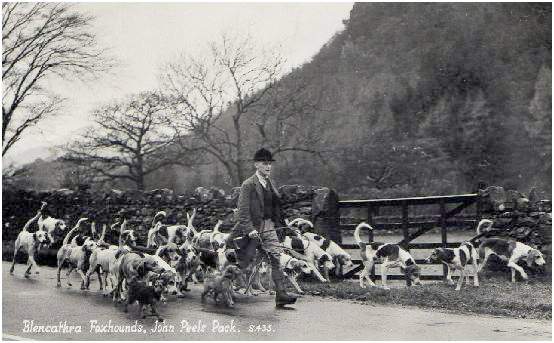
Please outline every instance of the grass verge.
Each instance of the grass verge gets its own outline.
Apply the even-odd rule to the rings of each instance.
[[[483,271],[480,275],[481,287],[464,286],[461,291],[454,291],[455,287],[442,282],[432,283],[405,288],[392,289],[388,291],[378,287],[360,288],[358,282],[332,282],[328,284],[306,282],[302,282],[301,286],[306,293],[326,297],[333,297],[339,299],[348,299],[373,304],[409,306],[455,313],[496,315],[515,318],[552,319],[552,286],[551,277],[547,276],[532,277],[529,281],[513,283],[509,282],[509,276],[497,272]],[[381,285],[379,280],[376,285]]]

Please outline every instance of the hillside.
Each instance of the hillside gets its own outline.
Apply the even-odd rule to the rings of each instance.
[[[550,199],[552,166],[551,141],[551,3],[356,3],[343,31],[336,34],[310,62],[298,68],[281,80],[281,89],[292,88],[297,79],[308,83],[301,95],[319,97],[318,108],[307,118],[297,118],[296,130],[289,138],[314,134],[313,149],[323,152],[318,155],[287,151],[277,162],[277,179],[283,183],[299,183],[334,187],[342,194],[374,197],[461,193],[474,190],[479,182],[525,192],[535,187]],[[173,168],[150,178],[149,188],[169,187],[179,191],[201,185],[226,186],[223,168],[212,164],[192,170]],[[262,141],[245,117],[244,131],[250,139],[246,145],[253,150]]]

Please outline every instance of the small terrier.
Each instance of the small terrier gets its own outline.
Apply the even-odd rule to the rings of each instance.
[[[201,297],[203,303],[206,295],[213,295],[214,301],[219,304],[218,297],[220,294],[227,307],[234,308],[234,303],[232,294],[233,290],[232,282],[242,274],[237,265],[227,265],[221,272],[215,271],[206,275],[204,279],[204,290]]]
[[[125,304],[124,312],[127,312],[128,306],[138,302],[139,304],[139,312],[142,318],[147,317],[144,313],[144,306],[146,305],[150,306],[151,312],[151,316],[156,316],[158,321],[163,321],[163,320],[156,310],[156,303],[161,300],[161,295],[165,287],[163,278],[155,276],[150,279],[150,282],[132,281],[127,284],[128,286],[127,302]],[[152,282],[151,286],[148,285]]]

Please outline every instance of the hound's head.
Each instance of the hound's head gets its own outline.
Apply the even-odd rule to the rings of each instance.
[[[52,238],[57,240],[59,239],[63,239],[64,234],[67,227],[67,226],[64,220],[58,219],[55,223],[53,227],[49,227],[48,229],[48,233]]]
[[[179,248],[179,254],[185,259],[185,263],[190,264],[194,261],[198,259],[198,255],[195,248],[194,249],[193,245],[188,242],[184,242]]]
[[[335,268],[335,264],[332,261],[330,255],[326,253],[327,254],[323,254],[318,260],[319,264],[325,269],[328,270],[333,270],[331,269]]]
[[[426,264],[433,263],[441,262],[443,260],[442,256],[444,255],[444,249],[442,248],[434,248],[431,254],[425,261]]]
[[[531,267],[533,263],[540,266],[545,264],[546,262],[542,254],[539,250],[535,249],[530,249],[527,255],[526,261],[528,266]]]
[[[179,250],[176,243],[171,242],[163,246],[162,246],[157,250],[156,255],[157,255],[166,260],[171,261],[175,261],[179,259],[179,255],[178,250]]]
[[[290,263],[291,268],[294,272],[299,273],[309,274],[313,271],[312,270],[306,261],[301,260],[294,258],[293,258]]]
[[[136,246],[136,243],[137,239],[134,230],[124,230],[121,234],[122,241],[124,245]]]
[[[413,284],[418,285],[422,284],[421,283],[420,277],[421,273],[421,270],[419,266],[415,264],[414,264],[407,266],[405,270],[404,270],[406,278],[407,285],[410,286]]]
[[[92,239],[88,239],[84,241],[82,245],[83,250],[88,251],[92,251],[98,247],[97,243],[93,240]]]
[[[177,288],[177,274],[171,271],[167,270],[160,274],[159,275],[159,279],[162,280],[162,284],[164,288],[164,291],[168,293],[173,295],[177,294],[179,290]]]
[[[62,231],[66,231],[64,230],[68,227],[67,226],[64,220],[59,219],[58,221],[57,219],[54,229],[58,229]]]
[[[340,254],[342,255],[337,255],[335,261],[336,259],[336,264],[341,266],[344,268],[351,268],[355,265],[354,264],[350,255],[348,254]]]
[[[42,246],[45,246],[50,244],[51,242],[49,238],[48,237],[47,232],[46,232],[42,230],[39,230],[34,233],[33,232],[33,237],[36,243]]]
[[[143,258],[139,261],[138,261],[136,269],[139,276],[144,276],[149,272],[151,271],[157,273],[162,273],[164,270],[158,265],[157,261],[153,258]]]

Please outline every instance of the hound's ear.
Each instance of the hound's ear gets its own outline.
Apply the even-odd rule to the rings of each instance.
[[[412,284],[411,275],[414,273],[419,271],[419,267],[416,265],[409,265],[411,266],[407,266],[404,271],[405,273],[405,277],[407,285],[407,286],[411,286]]]
[[[526,262],[528,266],[528,267],[532,267],[532,265],[536,257],[539,256],[538,251],[534,249],[530,249],[528,253],[526,258]]]

